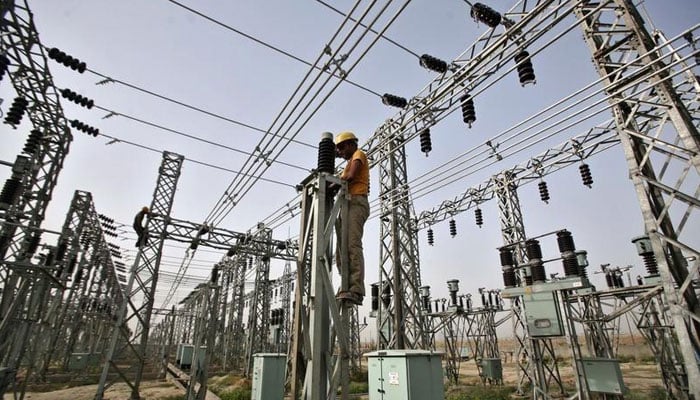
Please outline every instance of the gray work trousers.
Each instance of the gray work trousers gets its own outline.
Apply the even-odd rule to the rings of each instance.
[[[365,271],[362,240],[365,223],[369,215],[369,205],[367,196],[357,195],[352,195],[348,202],[348,221],[347,225],[348,253],[349,266],[348,271],[348,287],[349,291],[365,296],[364,273]],[[336,233],[337,237],[336,250],[336,265],[341,272],[341,265],[340,248],[342,237],[341,226],[342,222],[340,216],[336,221]]]

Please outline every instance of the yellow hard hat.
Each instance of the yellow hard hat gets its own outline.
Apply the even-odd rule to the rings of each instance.
[[[358,140],[354,133],[349,131],[345,131],[347,132],[342,132],[337,135],[335,139],[335,144],[337,145],[341,143],[349,140],[353,140],[357,141]]]

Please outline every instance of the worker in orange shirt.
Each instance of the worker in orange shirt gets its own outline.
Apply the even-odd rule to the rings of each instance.
[[[349,301],[357,305],[361,305],[365,294],[364,279],[364,261],[362,240],[365,223],[369,215],[368,195],[369,191],[369,166],[366,154],[358,148],[358,138],[351,132],[342,132],[335,137],[336,155],[348,161],[340,178],[347,182],[347,188],[349,196],[347,218],[348,266],[348,291],[339,291],[337,298]],[[338,238],[336,257],[336,264],[340,270],[340,244],[342,236],[340,217],[335,227]]]

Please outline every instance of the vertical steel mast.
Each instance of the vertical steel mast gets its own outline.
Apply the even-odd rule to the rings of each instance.
[[[389,120],[381,129],[380,146],[376,154],[379,159],[379,181],[380,189],[379,198],[381,203],[380,220],[380,287],[389,287],[391,299],[388,306],[380,300],[377,318],[377,326],[380,348],[425,348],[427,340],[420,303],[420,268],[418,254],[418,238],[416,232],[414,213],[409,195],[404,139],[400,124]]]
[[[581,23],[585,40],[593,56],[592,60],[602,79],[609,101],[613,108],[617,130],[627,162],[630,178],[634,185],[641,209],[646,233],[649,237],[658,263],[667,303],[683,358],[677,363],[687,376],[687,393],[673,393],[678,398],[700,397],[700,371],[696,358],[699,348],[700,304],[691,284],[700,263],[700,250],[697,237],[693,238],[683,231],[692,211],[700,206],[697,185],[700,174],[700,135],[698,131],[698,98],[697,85],[691,85],[688,93],[681,93],[674,88],[674,82],[685,79],[683,74],[674,75],[669,67],[678,55],[664,52],[665,44],[657,45],[633,3],[627,0],[616,0],[605,3],[603,7],[582,1],[574,10]],[[689,272],[687,258],[695,260]]]
[[[155,292],[163,245],[166,237],[166,231],[184,157],[170,152],[164,152],[153,197],[146,229],[147,243],[140,247],[132,267],[125,292],[128,300],[123,303],[119,311],[116,328],[113,332],[109,346],[106,350],[104,366],[96,394],[94,399],[102,400],[106,389],[114,382],[107,382],[111,370],[117,372],[114,376],[131,386],[131,400],[140,400],[139,388],[146,360],[146,352]]]

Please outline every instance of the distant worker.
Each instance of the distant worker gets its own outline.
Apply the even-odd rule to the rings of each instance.
[[[349,196],[346,228],[346,232],[341,232],[341,222],[339,217],[336,227],[336,231],[338,239],[336,255],[336,263],[341,272],[340,251],[340,245],[343,234],[347,233],[347,247],[349,264],[347,268],[348,274],[348,291],[339,291],[337,298],[349,301],[357,305],[361,305],[365,294],[364,275],[365,271],[362,240],[365,223],[369,215],[368,195],[369,191],[369,167],[366,154],[358,148],[358,138],[351,132],[342,132],[337,135],[335,141],[337,155],[348,161],[340,178],[347,182],[347,188]]]
[[[133,223],[133,227],[137,235],[136,247],[140,247],[147,244],[146,224],[144,224],[144,218],[149,212],[149,207],[143,207],[136,215]]]

